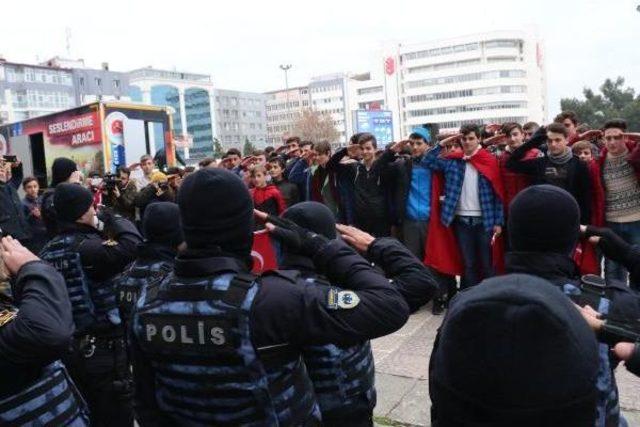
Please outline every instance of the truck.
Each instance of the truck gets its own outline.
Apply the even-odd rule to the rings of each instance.
[[[15,156],[22,163],[24,176],[35,176],[42,188],[46,187],[51,177],[51,167],[55,158],[66,157],[75,161],[80,171],[86,176],[93,172],[102,174],[115,173],[119,166],[137,163],[142,155],[148,154],[152,155],[163,148],[167,154],[167,165],[175,165],[175,147],[173,139],[171,112],[168,107],[163,107],[132,103],[98,101],[89,104],[17,122],[0,125],[0,156]]]

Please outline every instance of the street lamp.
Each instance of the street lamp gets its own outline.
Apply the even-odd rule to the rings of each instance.
[[[289,96],[288,89],[289,91],[288,82],[288,70],[291,69],[292,65],[290,64],[280,64],[279,68],[284,71],[285,77],[285,93],[286,101],[285,110],[285,114],[288,115],[289,107]]]

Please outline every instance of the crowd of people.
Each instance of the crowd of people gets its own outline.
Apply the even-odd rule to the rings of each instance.
[[[500,425],[624,426],[614,371],[622,360],[634,374],[640,374],[640,201],[640,134],[629,133],[623,120],[608,120],[601,129],[588,129],[572,112],[563,112],[550,124],[464,125],[458,133],[433,135],[424,127],[414,128],[406,139],[380,148],[373,134],[354,134],[347,146],[334,152],[329,142],[288,138],[282,146],[244,156],[232,148],[220,160],[208,158],[195,167],[167,167],[163,158],[144,155],[138,164],[119,167],[116,174],[91,173],[85,179],[70,158],[54,159],[48,189],[38,177],[23,178],[19,159],[5,157],[0,163],[0,226],[1,230],[0,367],[0,425],[133,426],[182,425],[292,425],[371,426],[376,403],[375,364],[369,340],[398,331],[412,313],[431,301],[434,315],[448,309],[434,344],[429,369],[432,425],[441,426]],[[253,235],[266,228],[274,243],[279,269],[251,274]]]

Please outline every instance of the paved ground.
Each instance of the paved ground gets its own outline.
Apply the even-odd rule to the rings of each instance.
[[[428,363],[437,328],[442,320],[442,316],[432,316],[429,307],[414,314],[401,330],[391,335],[375,340],[373,346],[376,365],[376,385],[378,392],[378,402],[375,412],[377,425],[396,425],[429,426]],[[630,426],[640,426],[640,379],[629,374],[623,367],[619,367],[616,374],[621,396],[621,404]]]

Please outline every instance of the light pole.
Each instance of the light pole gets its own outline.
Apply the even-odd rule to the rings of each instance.
[[[285,79],[285,95],[286,99],[285,110],[285,116],[287,120],[289,119],[288,115],[289,109],[289,96],[288,89],[289,91],[288,82],[288,70],[291,69],[292,65],[290,64],[280,64],[279,68],[284,71]]]

